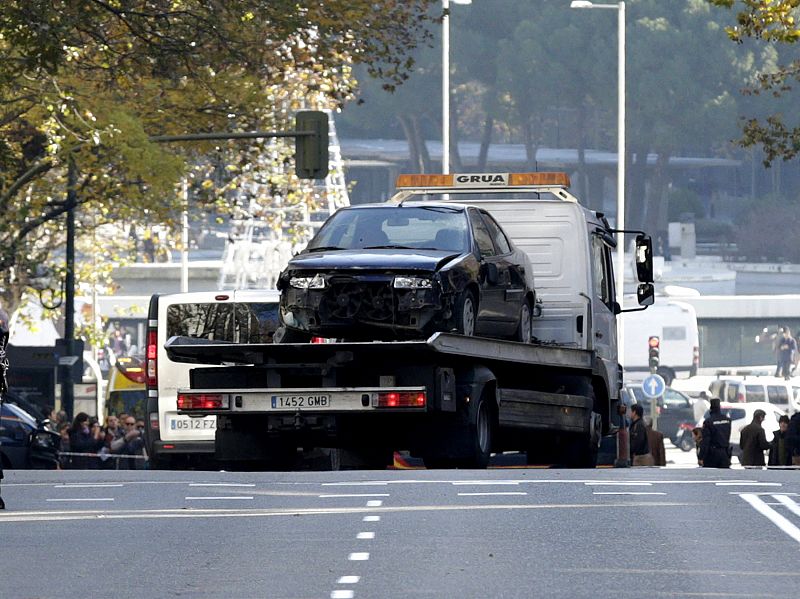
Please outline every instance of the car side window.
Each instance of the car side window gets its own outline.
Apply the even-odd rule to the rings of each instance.
[[[488,229],[480,215],[476,210],[469,210],[470,221],[472,225],[474,236],[480,251],[482,257],[488,257],[495,256],[496,252]]]
[[[511,247],[504,233],[491,215],[481,210],[481,214],[497,249],[500,255],[511,254]]]
[[[777,404],[789,404],[789,397],[787,389],[785,387],[774,385],[776,386],[771,385],[767,387],[768,398],[770,403]]]
[[[688,402],[686,398],[672,389],[666,389],[664,393],[664,402],[668,407],[677,408],[686,407],[688,406]]]

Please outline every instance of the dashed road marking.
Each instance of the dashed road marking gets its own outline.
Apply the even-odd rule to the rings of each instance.
[[[49,498],[45,501],[50,502],[83,502],[87,501],[92,502],[112,502],[116,499],[112,498]]]
[[[377,522],[381,520],[381,517],[376,515],[369,515],[364,517],[362,521],[365,522]]]
[[[458,493],[458,496],[526,496],[528,492],[465,492],[463,493]]]
[[[353,481],[351,482],[332,482],[322,483],[322,486],[387,486],[389,483],[389,481]]]
[[[380,500],[371,500],[367,502],[366,506],[369,507],[378,507],[382,506],[383,502]]]
[[[626,495],[641,496],[660,495],[662,496],[668,493],[662,492],[627,492],[623,491],[615,492],[610,491],[606,492],[598,491],[600,492],[593,492],[593,495]]]
[[[362,540],[370,540],[375,538],[375,533],[373,532],[362,532],[358,533],[356,538]]]
[[[752,506],[757,511],[771,521],[786,534],[796,541],[800,543],[800,529],[784,516],[769,506],[761,499],[759,495],[747,493],[741,493],[740,497]]]
[[[354,591],[350,590],[335,590],[331,592],[331,599],[353,599],[355,595],[354,596]]]
[[[357,584],[360,580],[360,576],[349,575],[340,577],[337,581],[337,584]]]
[[[188,501],[195,500],[214,500],[212,501],[221,500],[252,500],[255,498],[252,496],[188,496],[184,499]]]
[[[772,496],[779,504],[786,507],[795,515],[800,516],[800,506],[786,495],[782,494],[777,494]]]
[[[255,484],[243,483],[190,483],[188,487],[255,487]]]
[[[714,486],[762,486],[779,487],[783,486],[782,483],[766,482],[749,482],[745,481],[741,482],[735,481],[737,482],[716,482]]]
[[[519,485],[520,481],[507,481],[456,481],[452,482],[452,486],[480,486],[487,485],[491,486],[504,485],[512,485],[516,486]]]
[[[123,487],[123,483],[66,483],[62,484],[54,485],[55,488],[102,488],[119,487]]]
[[[350,553],[348,559],[351,561],[365,561],[369,560],[370,553],[366,552],[353,552],[355,553]]]
[[[653,483],[649,482],[611,482],[613,481],[605,482],[600,482],[594,481],[583,483],[587,486],[652,486]]]
[[[371,494],[368,493],[364,494],[322,494],[317,497],[322,498],[350,498],[373,497],[388,497],[391,495],[389,494],[373,493]]]

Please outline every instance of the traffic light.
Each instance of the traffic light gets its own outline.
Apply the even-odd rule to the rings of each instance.
[[[649,349],[649,366],[651,373],[656,373],[660,362],[660,358],[659,354],[660,350],[660,338],[657,336],[650,336],[648,341]]]
[[[295,132],[299,133],[306,132],[314,133],[310,135],[295,135],[295,170],[297,178],[308,179],[323,179],[327,176],[329,168],[328,164],[329,142],[328,115],[324,112],[320,111],[299,111],[296,115]]]

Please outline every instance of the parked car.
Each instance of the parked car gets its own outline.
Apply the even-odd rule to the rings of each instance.
[[[424,338],[436,331],[455,331],[465,335],[482,335],[530,342],[532,338],[532,317],[538,313],[532,266],[527,255],[514,245],[489,213],[477,207],[451,203],[415,202],[411,204],[385,204],[365,205],[341,209],[329,218],[304,250],[293,258],[279,279],[282,323],[286,329],[282,342],[309,340],[311,336],[357,340]]]
[[[731,419],[731,436],[730,440],[735,456],[741,453],[739,446],[741,429],[752,422],[754,412],[760,408],[767,414],[762,424],[768,442],[772,442],[774,431],[779,430],[779,418],[786,413],[768,402],[755,402],[741,403],[721,402],[721,411]],[[704,420],[700,420],[697,426],[702,426]],[[707,412],[702,419],[708,417]]]
[[[31,415],[14,404],[3,402],[0,412],[0,459],[4,468],[19,468],[55,469],[58,465],[58,454],[60,443],[60,438],[58,434],[48,429]]]
[[[695,448],[691,433],[692,426],[684,426],[694,424],[696,420],[693,400],[686,395],[667,386],[662,397],[657,400],[657,408],[658,412],[657,427],[673,444],[685,451],[689,451]],[[624,387],[623,391],[628,397],[627,405],[638,403],[642,404],[645,417],[651,416],[651,399],[646,397],[640,384],[629,384]]]

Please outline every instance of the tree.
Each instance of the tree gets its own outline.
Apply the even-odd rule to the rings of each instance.
[[[147,217],[157,221],[169,219],[180,206],[174,184],[207,153],[227,145],[210,143],[187,148],[150,143],[148,136],[192,131],[268,129],[286,125],[286,114],[278,114],[271,108],[282,85],[340,104],[351,96],[355,88],[349,65],[360,62],[390,90],[404,81],[413,65],[409,52],[430,37],[428,7],[433,0],[329,0],[325,2],[272,0],[64,0],[41,2],[8,0],[0,5],[0,290],[5,308],[14,310],[37,265],[50,263],[61,252],[60,217],[65,213],[66,165],[72,161],[78,173],[76,188],[79,204],[90,206],[99,223]],[[223,186],[199,184],[199,188],[220,193],[207,195],[206,206],[220,202],[236,177],[218,177]]]
[[[707,0],[713,4],[730,9],[737,7],[736,24],[725,28],[729,38],[740,45],[750,38],[772,44],[792,45],[800,41],[800,25],[797,20],[800,15],[800,0]],[[800,124],[793,125],[786,122],[782,113],[778,112],[761,119],[753,118],[746,119],[743,126],[743,136],[739,142],[744,147],[760,145],[765,153],[764,164],[768,166],[779,157],[787,161],[800,154]],[[788,96],[794,81],[800,81],[800,59],[795,59],[786,64],[775,64],[759,73],[752,86],[745,90],[746,94],[758,95],[768,93],[779,99]],[[793,105],[789,112],[796,112]]]

